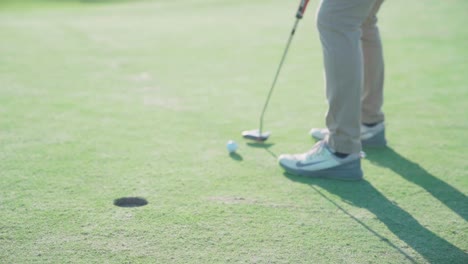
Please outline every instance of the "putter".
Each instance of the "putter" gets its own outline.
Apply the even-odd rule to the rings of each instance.
[[[265,132],[263,130],[263,122],[264,116],[272,94],[276,84],[278,77],[287,54],[294,35],[299,22],[302,18],[309,2],[309,0],[301,0],[300,5],[296,14],[296,19],[293,28],[291,32],[285,49],[271,87],[268,94],[262,111],[260,116],[259,125],[259,129],[249,130],[242,132],[242,136],[247,139],[263,142],[267,140],[271,134],[269,131]]]

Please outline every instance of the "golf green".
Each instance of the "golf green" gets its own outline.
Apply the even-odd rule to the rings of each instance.
[[[265,129],[273,131],[266,144],[252,144],[242,138],[241,131],[257,128],[259,116],[295,18],[298,1],[264,0],[93,1],[89,0],[2,0],[0,8],[0,263],[468,263],[468,164],[466,150],[468,146],[468,25],[466,0],[385,1],[379,19],[386,59],[385,106],[388,148],[365,151],[368,157],[362,161],[364,181],[348,182],[287,176],[276,162],[279,154],[305,152],[315,143],[307,133],[311,127],[322,127],[327,106],[325,98],[321,47],[315,25],[315,12],[319,1],[311,1],[304,18],[299,25],[265,117]],[[225,144],[232,139],[240,146],[235,154],[229,155]]]

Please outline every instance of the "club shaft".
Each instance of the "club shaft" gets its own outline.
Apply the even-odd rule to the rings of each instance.
[[[294,35],[297,27],[300,20],[300,18],[297,18],[295,22],[292,30],[290,35],[285,49],[279,65],[277,70],[272,84],[266,99],[260,118],[259,130],[259,134],[261,137],[263,130],[263,121],[265,113],[269,103],[270,99],[275,87],[280,73],[285,60],[287,54]]]

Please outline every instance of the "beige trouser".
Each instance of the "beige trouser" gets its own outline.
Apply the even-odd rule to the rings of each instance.
[[[376,15],[383,0],[322,0],[317,15],[317,24],[323,49],[325,70],[326,92],[329,107],[326,117],[326,125],[330,132],[327,142],[335,151],[343,153],[355,153],[361,151],[360,132],[360,123],[376,123],[384,120],[384,115],[382,111],[384,70],[382,46],[378,28]]]

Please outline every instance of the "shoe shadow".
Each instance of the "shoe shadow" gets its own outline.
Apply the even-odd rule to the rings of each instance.
[[[390,169],[405,179],[423,188],[433,196],[465,220],[468,221],[468,200],[467,196],[458,190],[431,174],[418,164],[411,161],[402,156],[390,147],[378,150],[376,149],[372,149],[366,150],[368,160],[372,163],[378,166]]]
[[[264,149],[266,151],[272,156],[276,159],[277,159],[277,155],[272,151],[269,148],[273,146],[275,144],[273,143],[265,143],[259,142],[251,143],[253,142],[249,142],[247,143],[246,143],[249,147],[258,148]]]
[[[325,190],[340,197],[344,201],[357,207],[368,209],[373,214],[396,236],[416,251],[430,263],[468,263],[468,257],[466,253],[452,244],[429,230],[423,226],[414,218],[410,214],[388,199],[366,180],[355,182],[346,182],[309,178],[296,176],[285,173],[284,175],[290,180],[308,185],[328,201],[335,205],[338,209],[364,228],[404,256],[409,261],[413,263],[418,262],[400,247],[396,245],[401,243],[394,243],[389,239],[384,237],[340,206],[341,202],[331,198],[324,194],[321,190]]]

